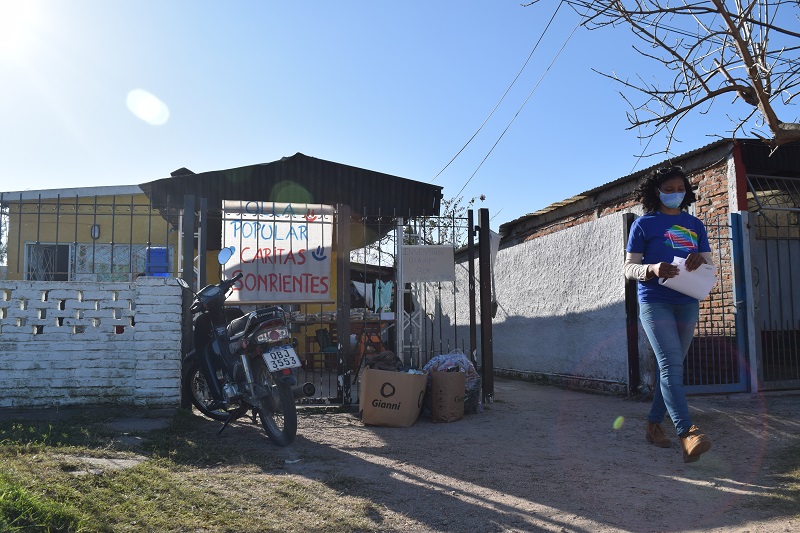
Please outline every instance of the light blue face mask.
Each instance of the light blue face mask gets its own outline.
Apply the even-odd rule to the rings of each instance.
[[[686,192],[664,193],[659,189],[659,197],[662,204],[668,208],[674,209],[679,208],[685,196]]]

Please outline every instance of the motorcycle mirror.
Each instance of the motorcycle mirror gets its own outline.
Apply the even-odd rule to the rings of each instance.
[[[232,246],[221,249],[218,255],[218,264],[222,265],[226,264],[234,254],[236,250],[234,246]]]
[[[178,284],[185,289],[189,289],[189,285],[184,279],[180,278],[175,278]]]

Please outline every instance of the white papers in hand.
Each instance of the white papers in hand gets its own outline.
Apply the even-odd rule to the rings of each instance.
[[[690,296],[699,300],[705,299],[716,282],[716,273],[717,269],[714,265],[704,264],[692,271],[686,270],[684,258],[674,257],[672,264],[679,268],[679,275],[669,279],[660,278],[659,283],[664,286]]]

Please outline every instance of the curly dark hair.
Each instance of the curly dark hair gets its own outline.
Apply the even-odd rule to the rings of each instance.
[[[648,175],[640,181],[634,192],[636,200],[641,202],[646,213],[650,213],[659,211],[661,204],[657,191],[662,183],[670,179],[677,177],[683,177],[686,193],[684,199],[679,207],[683,210],[698,199],[693,190],[692,186],[682,168],[678,166],[660,168]]]

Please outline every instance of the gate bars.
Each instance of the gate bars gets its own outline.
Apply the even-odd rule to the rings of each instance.
[[[684,367],[684,381],[687,393],[728,392],[739,392],[747,390],[747,362],[744,357],[746,350],[744,346],[745,334],[738,334],[745,329],[745,314],[737,309],[738,302],[743,300],[736,295],[742,287],[742,281],[736,282],[743,269],[741,258],[741,246],[735,241],[738,235],[739,219],[735,216],[729,217],[719,215],[703,219],[714,259],[719,280],[712,290],[708,298],[700,302],[700,310],[693,341],[690,347]]]

